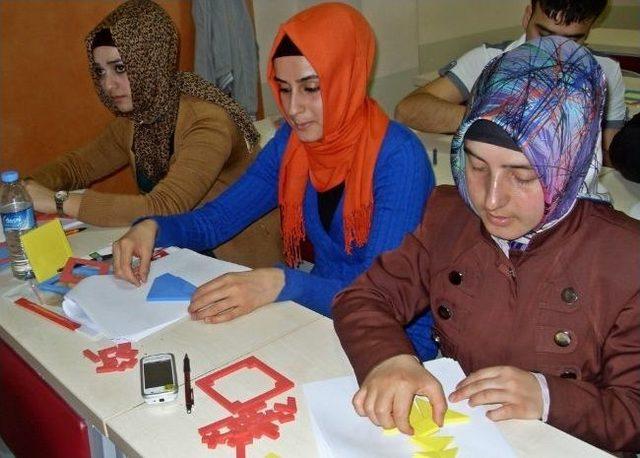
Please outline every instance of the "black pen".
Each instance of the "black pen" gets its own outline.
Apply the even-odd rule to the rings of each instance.
[[[437,148],[434,148],[433,151],[433,165],[437,165],[437,156],[438,152]]]
[[[191,386],[190,373],[190,362],[187,354],[186,353],[183,362],[184,381],[185,397],[186,412],[190,415],[194,402],[193,395],[193,391]]]

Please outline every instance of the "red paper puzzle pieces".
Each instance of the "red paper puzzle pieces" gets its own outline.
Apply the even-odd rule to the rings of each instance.
[[[267,406],[266,401],[292,388],[294,383],[255,357],[252,356],[231,365],[197,381],[196,385],[217,402],[233,414],[223,419],[202,427],[198,430],[204,443],[210,448],[215,448],[221,444],[236,448],[236,458],[245,457],[246,446],[251,444],[254,440],[265,436],[274,440],[280,437],[279,425],[294,420],[297,409],[295,397],[288,397],[286,403],[274,403],[273,408],[265,410]],[[274,380],[274,388],[268,391],[243,402],[229,400],[214,388],[216,381],[243,368],[258,369]]]
[[[96,373],[120,372],[135,367],[138,361],[137,356],[139,350],[131,348],[131,343],[127,342],[118,345],[99,350],[97,354],[88,349],[83,350],[83,355],[94,363],[102,363],[101,366],[96,367]]]
[[[286,404],[275,403],[273,409],[263,410],[267,407],[265,402],[257,404],[253,403],[240,409],[236,414],[202,427],[198,430],[204,443],[211,449],[223,444],[236,448],[236,456],[243,456],[246,446],[251,444],[253,440],[266,436],[273,440],[278,439],[280,435],[278,423],[283,424],[294,420],[297,409],[295,398],[289,396]]]
[[[83,265],[97,269],[99,275],[109,274],[110,264],[89,259],[90,260],[70,257],[65,265],[58,281],[64,283],[70,283],[75,284],[82,280],[84,277],[75,275],[72,270],[79,265]]]
[[[213,373],[197,381],[196,385],[217,402],[229,411],[233,413],[237,412],[242,408],[254,404],[261,403],[274,397],[292,388],[294,383],[255,357],[251,356]],[[273,379],[275,383],[273,389],[244,402],[238,401],[230,401],[217,391],[214,388],[215,381],[237,371],[242,368],[257,369]]]

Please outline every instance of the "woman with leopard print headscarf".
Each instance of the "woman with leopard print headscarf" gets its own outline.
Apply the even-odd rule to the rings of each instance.
[[[92,78],[101,101],[116,117],[96,140],[74,151],[69,152],[37,170],[26,184],[36,210],[47,213],[59,212],[98,226],[124,226],[145,215],[168,215],[188,211],[217,196],[239,177],[253,160],[251,152],[258,144],[259,136],[245,110],[236,102],[212,84],[195,74],[178,71],[179,36],[173,22],[162,8],[150,0],[129,0],[114,10],[88,34],[85,40]],[[215,250],[216,257],[253,267],[271,265],[280,258],[279,220],[276,213],[270,213]],[[139,191],[136,195],[102,193],[90,189],[82,194],[67,194],[69,190],[84,188],[126,166],[131,166]]]

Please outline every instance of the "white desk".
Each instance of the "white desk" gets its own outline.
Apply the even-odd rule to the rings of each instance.
[[[294,381],[297,385],[279,398],[284,400],[287,395],[296,397],[298,408],[295,420],[280,426],[280,438],[275,441],[265,438],[257,440],[246,448],[248,457],[263,457],[271,451],[283,457],[292,456],[316,457],[317,453],[301,386],[305,383],[352,374],[352,370],[335,334],[330,320],[323,317],[253,352],[254,355]],[[143,405],[108,421],[109,436],[129,456],[169,457],[180,456],[190,457],[235,456],[235,450],[225,446],[220,446],[212,451],[200,442],[197,428],[230,415],[196,388],[195,406],[191,416],[185,413],[183,404],[157,408]],[[539,421],[508,421],[497,424],[518,455],[525,457],[558,457],[575,456],[606,457],[610,455]],[[239,384],[228,394],[242,396],[251,391],[250,387]],[[184,395],[181,387],[181,400]]]
[[[72,332],[15,305],[5,296],[0,301],[0,336],[74,408],[78,414],[106,435],[106,421],[141,404],[139,374],[138,368],[121,373],[100,375],[95,373],[93,364],[81,354],[86,347],[95,350],[112,345],[107,339],[93,342],[78,333]],[[140,350],[140,355],[147,353],[172,352],[180,357],[188,352],[192,359],[192,375],[196,377],[257,349],[288,333],[319,318],[317,314],[291,302],[268,305],[253,314],[223,325],[212,326],[184,319],[133,345]],[[121,234],[122,230],[91,229],[70,237],[75,256],[81,256],[109,244]],[[4,293],[16,287],[29,289],[27,285],[12,278],[8,270],[0,273],[0,291]],[[89,242],[95,237],[96,243]],[[181,372],[179,378],[182,384]]]
[[[94,366],[80,354],[84,348],[98,349],[110,345],[107,341],[91,342],[80,334],[71,332],[18,307],[4,297],[0,301],[0,336],[24,359],[83,417],[114,442],[116,446],[130,457],[221,456],[234,456],[234,450],[224,446],[212,451],[202,444],[197,428],[228,416],[227,412],[211,400],[194,385],[195,403],[193,414],[187,415],[184,408],[183,378],[179,370],[180,393],[178,401],[170,405],[148,406],[140,398],[138,369],[116,374],[99,375],[94,372]],[[296,386],[282,397],[293,394],[297,398],[298,412],[294,421],[280,426],[281,437],[276,441],[264,438],[247,447],[247,456],[263,456],[271,450],[282,456],[315,456],[317,452],[301,388],[304,383],[350,374],[351,369],[333,330],[331,321],[292,302],[264,306],[252,314],[222,325],[207,325],[185,319],[133,345],[143,353],[172,352],[180,359],[185,352],[191,356],[193,380],[249,355],[255,355],[295,382]],[[520,456],[608,456],[591,446],[535,420],[499,423],[504,435]],[[106,245],[123,231],[92,228],[70,239],[76,255],[82,255]],[[0,276],[0,293],[22,284],[12,278],[6,270]],[[246,395],[250,388],[247,383],[237,383],[229,394]],[[447,171],[448,155],[444,154],[436,170]]]

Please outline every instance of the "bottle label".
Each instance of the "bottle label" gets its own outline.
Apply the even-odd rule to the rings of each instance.
[[[35,218],[33,208],[30,207],[17,212],[5,213],[1,214],[2,220],[2,225],[5,232],[10,231],[14,231],[29,230],[35,226]]]

